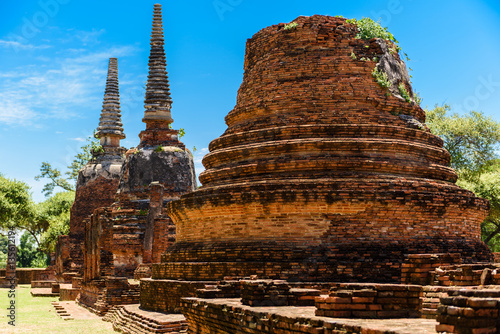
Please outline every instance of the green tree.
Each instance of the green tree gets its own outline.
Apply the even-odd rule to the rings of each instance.
[[[65,173],[70,181],[71,180],[76,183],[80,169],[84,167],[87,163],[93,159],[93,152],[101,152],[104,150],[100,144],[100,140],[95,137],[95,129],[93,135],[88,137],[86,140],[86,144],[80,148],[80,152],[76,154],[72,163],[68,167],[69,171]]]
[[[490,213],[481,226],[482,236],[483,241],[489,245],[492,250],[500,252],[500,163],[498,152],[500,145],[500,123],[480,112],[472,111],[465,115],[449,114],[451,106],[443,105],[427,111],[427,124],[433,133],[440,136],[444,142],[444,147],[451,153],[451,165],[457,172],[459,176],[457,184],[462,187],[472,191],[478,196],[489,200],[491,207]]]
[[[70,210],[75,198],[75,194],[72,190],[67,192],[61,192],[54,195],[43,202],[36,204],[35,209],[35,213],[29,224],[22,226],[31,236],[38,249],[48,255],[53,251],[58,235],[56,231],[65,232],[69,231],[69,222]]]
[[[0,228],[2,229],[17,228],[26,225],[35,215],[34,204],[32,200],[29,186],[23,182],[7,178],[0,174]]]
[[[35,241],[32,235],[26,232],[20,237],[20,243],[18,247],[17,258],[17,266],[22,268],[37,267],[43,267],[47,266],[50,262],[50,258],[48,258],[48,255],[39,250],[36,246]]]
[[[42,178],[46,178],[51,181],[43,186],[42,192],[46,196],[50,196],[53,192],[56,187],[59,187],[67,191],[73,191],[75,187],[69,180],[61,176],[62,174],[57,168],[53,168],[50,163],[46,162],[42,162],[40,169],[40,175],[35,176],[35,180],[39,180]]]
[[[68,171],[65,173],[66,177],[63,177],[61,171],[54,167],[48,162],[42,162],[40,169],[40,174],[35,177],[35,180],[39,181],[43,178],[49,179],[51,181],[43,186],[42,192],[48,197],[53,194],[54,189],[58,187],[66,191],[74,191],[77,179],[80,169],[84,167],[89,161],[93,159],[93,152],[101,152],[103,149],[99,141],[95,136],[95,130],[94,134],[86,139],[86,144],[80,148],[80,152],[76,154],[72,163],[68,167]]]
[[[7,236],[1,235],[0,236],[0,268],[6,268],[7,261],[8,257],[8,249],[9,241]]]
[[[482,112],[472,111],[465,115],[461,116],[455,113],[448,115],[448,112],[452,109],[447,104],[440,106],[436,106],[431,110],[426,110],[427,116],[427,124],[433,133],[441,137],[444,141],[444,147],[451,155],[451,165],[459,174],[461,178],[469,179],[478,177],[484,172],[489,170],[494,162],[498,157],[497,149],[499,148],[500,138],[500,124],[490,117],[486,117]]]
[[[64,235],[69,233],[70,210],[75,198],[75,192],[70,191],[68,192],[61,192],[56,194],[47,200],[39,204],[38,203],[39,213],[39,219],[47,226],[41,234],[39,248],[47,254],[49,254],[55,250],[55,246],[59,235]]]
[[[32,259],[31,253],[46,253],[42,258],[44,259],[53,251],[58,235],[67,233],[69,229],[69,224],[70,210],[74,200],[75,193],[72,191],[58,193],[41,203],[35,204],[32,200],[29,186],[22,182],[9,179],[0,174],[0,229],[5,230],[13,228],[18,231],[24,230],[29,237],[25,237],[24,242],[25,248],[24,257],[21,261],[22,265],[28,266]],[[37,255],[38,262],[41,257]]]

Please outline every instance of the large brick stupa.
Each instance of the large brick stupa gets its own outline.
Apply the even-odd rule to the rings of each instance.
[[[247,42],[243,82],[238,92],[237,104],[226,117],[227,131],[210,144],[210,153],[202,160],[206,169],[200,176],[203,187],[168,204],[168,214],[177,226],[177,242],[162,257],[162,263],[153,267],[153,278],[197,280],[211,280],[252,275],[262,277],[309,281],[356,281],[393,282],[399,279],[401,262],[408,253],[460,253],[466,263],[491,259],[491,253],[480,239],[480,224],[488,213],[488,202],[455,185],[457,174],[449,167],[450,155],[443,147],[443,142],[425,126],[425,113],[415,101],[405,64],[400,59],[393,43],[382,39],[357,39],[358,28],[344,19],[316,15],[296,18],[293,25],[275,25],[261,30]],[[390,88],[381,87],[374,76],[377,72],[392,82]]]

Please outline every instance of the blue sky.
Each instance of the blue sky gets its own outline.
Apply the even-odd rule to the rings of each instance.
[[[197,147],[195,155],[197,174],[202,170],[201,157],[208,152],[208,143],[225,132],[224,116],[234,107],[237,91],[241,83],[246,40],[265,26],[290,21],[301,15],[342,15],[348,18],[373,17],[389,28],[411,60],[407,65],[413,69],[413,86],[423,99],[423,106],[448,103],[460,114],[474,108],[500,121],[500,3],[496,0],[441,0],[327,1],[193,0],[189,1],[71,0],[0,1],[0,172],[9,177],[27,182],[32,188],[34,198],[38,201],[45,199],[40,191],[44,183],[33,180],[44,160],[65,171],[85,139],[97,126],[103,98],[108,57],[118,57],[122,115],[126,137],[121,143],[128,148],[139,144],[138,133],[146,127],[141,121],[143,114],[143,87],[147,78],[150,30],[154,3],[161,3],[163,7],[167,58],[173,101],[174,128],[185,127],[186,135],[183,139],[188,148]]]

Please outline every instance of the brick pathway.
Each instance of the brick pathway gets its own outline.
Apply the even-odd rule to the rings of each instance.
[[[297,307],[293,306],[279,307],[253,307],[242,305],[239,299],[204,299],[203,301],[215,304],[219,304],[241,308],[245,314],[258,313],[266,313],[275,314],[283,317],[292,318],[304,318],[317,319],[329,323],[333,323],[351,326],[358,326],[363,329],[363,333],[383,334],[433,334],[437,333],[435,328],[438,323],[432,319],[409,318],[401,319],[353,319],[341,318],[319,317],[315,317],[315,307]]]

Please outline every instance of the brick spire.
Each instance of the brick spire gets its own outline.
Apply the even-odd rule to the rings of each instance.
[[[100,139],[102,146],[120,147],[120,140],[125,138],[121,121],[121,116],[118,77],[117,58],[110,58],[109,61],[107,81],[106,86],[103,105],[100,120],[99,127],[97,128],[96,137]]]
[[[145,105],[145,115],[143,120],[147,125],[152,122],[156,123],[155,127],[158,126],[158,121],[168,124],[172,123],[171,110],[172,100],[170,94],[168,75],[166,68],[166,58],[164,48],[164,41],[161,4],[154,4],[154,14],[152,31],[150,44],[151,48],[149,60],[149,72],[146,90]]]

